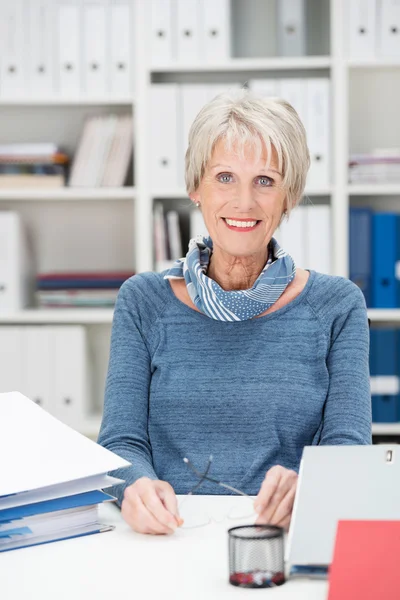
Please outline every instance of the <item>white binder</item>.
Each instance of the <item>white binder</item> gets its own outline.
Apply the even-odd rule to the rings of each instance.
[[[18,213],[9,211],[0,211],[0,313],[8,313],[20,310],[24,308],[29,304],[30,296],[31,275],[30,262],[28,259],[28,248],[22,223]]]
[[[57,14],[57,18],[56,39],[58,39],[58,59],[57,63],[58,79],[59,94],[72,97],[80,95],[81,91],[82,59],[82,34],[81,6],[79,0],[58,0],[56,8]]]
[[[306,249],[306,212],[303,206],[297,206],[291,213],[288,220],[285,218],[278,229],[275,233],[274,236],[286,252],[291,255],[297,267],[304,268],[307,260]]]
[[[379,49],[379,54],[383,57],[400,57],[400,0],[381,0],[380,11]]]
[[[250,89],[256,94],[263,97],[273,97],[278,96],[278,80],[274,79],[251,79],[248,83]]]
[[[305,0],[280,0],[276,3],[277,11],[277,31],[278,55],[283,56],[304,56],[306,53],[306,27],[305,4]]]
[[[24,7],[23,0],[14,0],[11,2],[1,2],[0,9],[1,30],[0,30],[2,50],[0,64],[0,86],[2,97],[20,97],[26,94],[26,68],[25,51],[29,53],[29,48],[26,44],[26,35]]]
[[[23,328],[19,326],[0,326],[0,393],[14,391],[20,389],[23,381],[22,339]]]
[[[54,51],[54,2],[51,0],[29,0],[27,20],[29,28],[29,51],[27,55],[29,90],[30,95],[34,97],[42,97],[51,96],[55,94]]]
[[[193,208],[190,212],[190,239],[194,238],[199,235],[204,237],[208,237],[209,233],[205,224],[201,211],[197,208]]]
[[[307,80],[303,78],[284,78],[279,80],[278,81],[278,96],[289,102],[297,112],[305,128],[307,128]]]
[[[200,109],[210,100],[210,87],[204,84],[182,84],[179,89],[181,110],[180,112],[182,125],[181,128],[182,138],[179,144],[180,152],[178,158],[179,186],[185,186],[184,178],[185,156],[188,146],[188,137],[191,126]]]
[[[23,374],[23,383],[18,389],[25,395],[35,402],[45,410],[51,413],[53,412],[53,368],[54,356],[52,334],[52,328],[47,326],[27,326],[22,328],[22,352]]]
[[[83,15],[83,88],[86,95],[98,95],[103,96],[106,92],[106,58],[107,54],[106,41],[106,4],[105,0],[85,0],[82,7]]]
[[[170,63],[173,57],[172,13],[172,0],[147,0],[147,5],[149,12],[149,18],[148,18],[150,33],[150,56],[152,64],[161,64]]]
[[[332,270],[331,257],[332,250],[331,243],[331,208],[327,205],[317,205],[313,206],[307,206],[303,208],[306,220],[306,260],[303,267],[309,269],[322,273],[331,274]]]
[[[348,19],[346,19],[348,31],[348,50],[349,58],[356,59],[370,59],[375,57],[376,49],[376,34],[377,12],[377,0],[348,0]]]
[[[330,160],[331,156],[330,115],[330,81],[326,78],[312,78],[307,80],[307,134],[311,163],[307,181],[307,185],[309,189],[327,186],[330,182]]]
[[[150,171],[154,188],[163,190],[176,189],[178,185],[178,174],[181,170],[181,164],[178,168],[178,159],[183,155],[180,149],[181,139],[180,126],[181,122],[178,118],[179,86],[175,84],[152,84],[150,92],[150,133],[149,156]]]
[[[176,0],[176,9],[177,37],[177,60],[184,63],[197,62],[202,58],[201,45],[200,6],[199,0]]]
[[[201,42],[202,51],[201,60],[207,62],[221,62],[230,59],[231,30],[230,25],[231,21],[230,10],[230,0],[202,0],[200,7],[203,13],[201,21],[202,23],[202,44]]]
[[[110,41],[111,48],[110,57],[110,91],[112,96],[127,97],[132,93],[134,84],[132,73],[133,54],[132,33],[133,24],[132,17],[132,6],[130,0],[115,0],[111,3],[110,10],[110,26],[111,30]]]
[[[56,326],[52,327],[54,362],[53,415],[69,426],[77,428],[82,426],[89,413],[89,384],[88,373],[89,369],[86,331],[84,326],[76,325]]]

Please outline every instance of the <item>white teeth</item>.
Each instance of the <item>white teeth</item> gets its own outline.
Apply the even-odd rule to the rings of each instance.
[[[228,225],[236,227],[254,227],[257,223],[257,221],[250,221],[246,222],[242,221],[237,221],[229,219],[225,219]]]

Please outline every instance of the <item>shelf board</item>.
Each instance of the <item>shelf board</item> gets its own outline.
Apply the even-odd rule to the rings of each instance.
[[[155,73],[200,72],[221,72],[248,71],[291,70],[322,69],[327,69],[331,67],[332,62],[329,56],[306,56],[302,57],[287,57],[253,58],[233,58],[225,62],[208,64],[203,62],[199,63],[173,63],[154,65],[150,66],[150,72]]]
[[[377,322],[400,323],[400,309],[368,309],[368,316],[372,322]]]
[[[400,423],[372,423],[372,431],[373,435],[400,435]]]
[[[349,195],[400,195],[400,182],[393,184],[377,184],[373,183],[365,184],[351,184],[347,186],[347,191]]]
[[[12,313],[0,313],[0,324],[17,324],[34,323],[39,324],[58,323],[63,324],[67,323],[82,324],[112,324],[114,309],[97,309],[91,308],[83,309],[79,308],[75,309],[61,309],[27,309]]]
[[[388,58],[362,59],[348,59],[347,62],[348,67],[353,68],[360,68],[365,69],[372,68],[381,68],[400,67],[400,58],[394,58]]]
[[[135,187],[127,187],[111,188],[105,187],[93,188],[63,187],[61,188],[36,188],[0,189],[0,201],[36,201],[40,200],[49,201],[65,201],[106,200],[133,200],[135,193]]]
[[[183,189],[177,188],[176,189],[164,190],[155,190],[151,193],[152,199],[187,199],[189,200],[187,192]],[[332,194],[332,187],[330,186],[320,188],[308,189],[305,190],[304,196],[327,196]]]
[[[22,97],[6,97],[0,98],[0,106],[28,106],[66,106],[70,105],[75,106],[101,106],[132,105],[134,101],[133,97],[107,97],[103,96],[83,97],[33,97],[26,96]]]

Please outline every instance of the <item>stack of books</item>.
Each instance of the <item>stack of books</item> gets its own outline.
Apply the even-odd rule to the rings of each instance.
[[[105,116],[96,116],[88,118],[85,123],[81,139],[78,146],[71,169],[69,186],[76,187],[119,187],[123,186],[127,177],[131,160],[133,141],[133,121],[132,116],[128,115],[119,116],[113,114]]]
[[[55,144],[51,143],[27,143],[25,144],[8,144],[0,145],[0,188],[59,188],[65,186],[67,178],[68,172],[69,157]]]
[[[349,183],[396,183],[400,182],[400,148],[394,148],[392,149],[376,149],[370,154],[355,154],[350,156],[349,167]]]
[[[181,258],[183,254],[182,249],[181,229],[179,219],[179,213],[173,209],[165,213],[163,203],[157,202],[154,207],[154,239],[155,253],[156,271],[162,271],[171,267],[176,259]]]
[[[115,303],[119,289],[125,280],[135,274],[131,271],[127,272],[124,271],[118,272],[87,272],[39,274],[37,277],[37,288],[36,295],[37,305],[41,308],[53,308],[57,307],[68,308],[78,307],[99,308],[104,308],[113,307]]]
[[[27,397],[18,392],[0,394],[0,453],[2,460],[0,490],[0,552],[113,530],[112,526],[101,524],[99,517],[99,506],[105,502],[113,502],[115,498],[102,490],[120,484],[123,480],[108,476],[106,472],[129,466],[127,461],[71,429],[53,417]]]

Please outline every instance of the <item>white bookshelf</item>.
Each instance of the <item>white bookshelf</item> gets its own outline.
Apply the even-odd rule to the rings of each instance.
[[[372,427],[372,431],[373,435],[400,435],[400,423],[373,423]]]
[[[155,199],[190,203],[185,189],[153,189],[148,157],[150,151],[149,126],[151,118],[149,104],[151,82],[245,82],[252,77],[300,77],[329,76],[331,80],[332,147],[331,152],[332,182],[320,189],[306,189],[306,197],[331,204],[333,274],[348,277],[348,212],[351,201],[363,202],[363,197],[384,197],[385,201],[396,203],[400,193],[400,185],[352,185],[348,183],[348,159],[350,152],[368,151],[367,142],[375,137],[378,144],[383,144],[381,120],[397,116],[396,93],[388,115],[378,109],[369,125],[369,138],[354,118],[353,97],[359,102],[368,95],[368,85],[376,96],[379,91],[379,77],[383,72],[400,79],[400,60],[352,60],[348,59],[345,35],[347,0],[321,0],[328,8],[325,23],[313,23],[314,29],[322,28],[330,42],[330,52],[323,51],[318,55],[300,57],[256,56],[237,57],[213,64],[185,63],[152,64],[147,42],[147,2],[132,0],[134,11],[132,22],[133,38],[134,93],[129,96],[45,97],[18,97],[2,98],[0,88],[0,127],[3,141],[46,141],[54,138],[72,149],[76,148],[84,118],[93,113],[98,114],[132,112],[134,119],[133,183],[120,189],[83,189],[67,188],[52,190],[25,189],[17,190],[0,190],[0,209],[14,209],[21,212],[28,223],[32,223],[33,237],[41,249],[42,269],[73,268],[81,255],[83,268],[90,268],[146,271],[154,269],[153,242],[153,203]],[[0,315],[0,324],[49,323],[80,323],[92,328],[111,327],[113,310],[41,310],[27,309],[16,314]],[[88,244],[67,255],[51,251],[57,236],[46,238],[51,227],[70,227],[78,239],[86,225],[90,227]],[[400,310],[368,310],[372,322],[400,324]],[[96,435],[100,420],[95,416],[82,425],[81,431]],[[246,8],[266,6],[268,11],[274,0],[246,0]],[[267,23],[254,34],[268,38],[271,25]],[[394,430],[392,425],[374,425],[374,431],[387,432]],[[253,35],[248,22],[243,21],[243,36]],[[235,47],[245,46],[235,37]],[[109,347],[102,347],[100,352],[107,353]],[[38,211],[43,211],[43,219],[38,217]],[[95,373],[101,379],[105,373]],[[238,0],[231,0],[237,8]],[[388,132],[387,143],[391,140]]]

